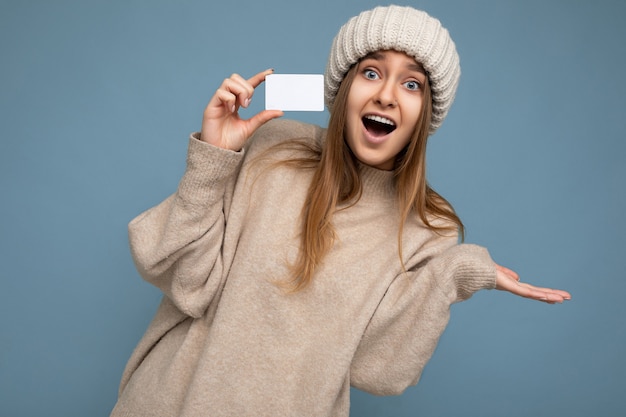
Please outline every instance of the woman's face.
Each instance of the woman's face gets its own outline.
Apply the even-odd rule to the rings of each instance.
[[[423,68],[414,59],[403,53],[394,51],[380,51],[368,55],[358,63],[357,73],[348,94],[346,109],[346,125],[345,138],[350,149],[362,163],[383,170],[393,170],[396,156],[409,142],[420,115],[423,102],[422,88],[427,81],[427,77]]]

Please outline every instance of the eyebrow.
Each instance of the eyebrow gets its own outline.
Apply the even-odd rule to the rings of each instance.
[[[376,51],[368,54],[364,56],[361,60],[362,61],[369,59],[372,59],[378,61],[385,61],[385,54],[380,51]],[[419,72],[425,75],[428,75],[427,71],[423,67],[422,65],[416,62],[412,62],[407,64],[407,69],[414,71]]]

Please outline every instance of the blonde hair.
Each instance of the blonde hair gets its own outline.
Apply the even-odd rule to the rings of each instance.
[[[298,257],[291,267],[291,279],[283,286],[291,291],[298,291],[309,285],[313,278],[315,271],[332,247],[336,236],[332,221],[333,214],[341,203],[355,204],[360,198],[362,190],[358,161],[350,149],[344,138],[347,98],[357,71],[357,64],[348,71],[339,87],[330,118],[324,145],[318,148],[297,140],[283,145],[289,147],[297,147],[305,151],[305,157],[278,162],[281,165],[314,167],[314,173],[301,214],[301,243]],[[429,186],[426,180],[426,145],[429,133],[432,111],[432,104],[429,83],[426,81],[423,92],[423,103],[420,116],[409,143],[398,155],[395,166],[395,180],[400,219],[398,238],[399,258],[403,268],[402,240],[404,225],[411,215],[415,215],[430,229],[437,233],[458,230],[462,239],[464,235],[464,226],[450,204]],[[433,218],[447,220],[446,225],[442,226],[433,224]]]

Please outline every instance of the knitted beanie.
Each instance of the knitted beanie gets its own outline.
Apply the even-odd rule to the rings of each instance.
[[[413,58],[425,68],[429,79],[432,94],[432,115],[430,133],[434,133],[441,125],[454,99],[460,76],[459,56],[447,30],[441,25],[440,21],[424,12],[413,8],[392,5],[385,7],[377,7],[352,18],[342,26],[333,41],[325,74],[325,103],[331,111],[340,84],[351,66],[369,53],[382,50],[394,50],[405,53]]]

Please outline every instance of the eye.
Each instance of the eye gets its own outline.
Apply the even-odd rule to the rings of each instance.
[[[379,77],[377,73],[373,70],[369,69],[366,69],[363,71],[364,77],[370,80],[377,80]]]
[[[404,85],[407,89],[412,91],[416,91],[420,89],[420,85],[418,81],[412,80],[413,81],[408,81],[404,83]]]

